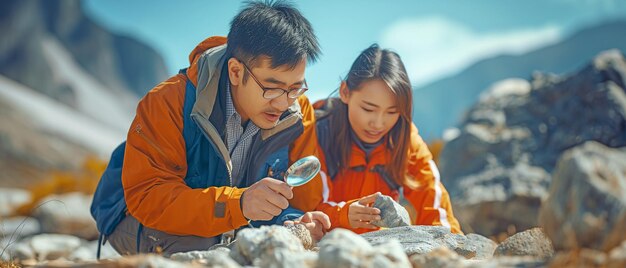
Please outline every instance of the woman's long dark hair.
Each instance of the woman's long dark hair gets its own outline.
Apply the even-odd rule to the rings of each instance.
[[[358,91],[364,82],[379,79],[385,82],[395,96],[400,118],[384,138],[388,147],[391,161],[385,167],[385,171],[400,185],[405,185],[411,188],[416,187],[415,182],[405,176],[412,120],[412,101],[411,84],[404,66],[398,54],[386,49],[381,49],[378,45],[374,44],[362,52],[353,63],[344,81],[349,91]],[[338,171],[342,172],[349,162],[352,143],[347,104],[337,100],[327,104],[332,111],[331,123],[331,135],[338,146],[330,147],[330,153],[338,157],[336,162]]]

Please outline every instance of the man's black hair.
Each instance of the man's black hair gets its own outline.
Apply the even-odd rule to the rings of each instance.
[[[243,61],[251,67],[256,66],[256,61],[259,56],[264,55],[270,57],[273,68],[285,65],[293,68],[305,58],[310,62],[315,62],[320,54],[319,44],[309,21],[290,3],[283,1],[252,1],[247,3],[238,15],[232,20],[228,40],[227,54]]]

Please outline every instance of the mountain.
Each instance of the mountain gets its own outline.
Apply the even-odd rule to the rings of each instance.
[[[555,169],[560,158],[569,150],[589,142],[601,144],[608,149],[595,150],[609,155],[609,148],[619,148],[626,151],[626,60],[618,50],[614,49],[599,54],[584,67],[568,75],[536,74],[531,81],[520,79],[508,79],[498,83],[481,95],[479,100],[468,111],[455,136],[445,144],[440,156],[441,181],[447,188],[457,217],[466,231],[470,230],[485,235],[495,235],[505,232],[513,226],[518,231],[538,226],[537,217],[541,203],[547,196],[554,176],[559,176]],[[626,181],[622,171],[611,164],[591,157],[592,153],[585,153],[584,157],[577,160],[585,168],[578,169],[573,166],[562,167],[568,172],[561,173],[562,179],[571,182],[589,175],[577,175],[580,170],[589,171],[591,176],[596,176],[607,185],[599,186],[609,193],[623,189]],[[599,205],[605,194],[589,196],[582,206],[594,213],[599,210]],[[572,205],[567,205],[566,214],[579,209]],[[606,188],[613,179],[620,182]],[[602,215],[602,221],[614,216]],[[571,191],[566,196],[579,196]]]
[[[478,100],[478,96],[492,84],[502,79],[515,78],[529,79],[534,72],[540,72],[558,74],[570,73],[582,67],[601,51],[616,48],[623,52],[626,52],[626,21],[613,21],[581,30],[558,43],[529,52],[522,55],[503,55],[483,60],[476,63],[457,74],[452,76],[415,89],[413,93],[414,105],[413,115],[414,121],[420,130],[421,135],[427,139],[432,139],[441,137],[445,129],[456,126],[472,103]]]
[[[138,100],[145,93],[168,76],[164,60],[153,48],[130,37],[110,32],[87,17],[83,11],[80,0],[48,0],[0,1],[0,96],[0,176],[3,185],[24,186],[34,179],[42,179],[54,171],[71,171],[80,168],[87,157],[94,156],[106,159],[117,144],[124,140]]]

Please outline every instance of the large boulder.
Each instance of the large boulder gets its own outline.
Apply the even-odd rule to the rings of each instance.
[[[242,265],[258,265],[266,259],[284,259],[282,251],[286,251],[289,254],[295,254],[304,252],[305,250],[300,240],[288,229],[282,226],[274,225],[269,226],[262,226],[259,228],[249,228],[242,230],[237,233],[236,239],[231,246],[232,250],[230,253],[230,257]]]
[[[332,231],[323,238],[319,244],[320,247],[317,267],[323,268],[374,267],[394,267],[407,268],[411,267],[409,260],[398,240],[390,238],[372,245],[364,238],[348,230],[338,228]]]
[[[555,170],[549,196],[542,206],[540,213],[540,223],[547,235],[554,243],[555,248],[560,250],[564,249],[591,248],[608,252],[626,239],[626,147],[621,149],[612,149],[596,142],[588,142],[581,146],[571,149],[564,154]]]
[[[561,154],[568,149],[590,141],[596,141],[611,147],[626,146],[626,62],[618,50],[611,50],[598,55],[592,63],[573,75],[563,77],[536,73],[531,81],[516,79],[505,80],[496,84],[482,95],[479,102],[468,111],[458,128],[449,130],[445,136],[446,142],[440,157],[440,164],[442,180],[450,194],[456,215],[466,232],[475,232],[490,236],[506,232],[512,227],[519,232],[538,225],[537,217],[542,199],[547,198],[552,172]]]
[[[466,236],[457,234],[451,234],[448,228],[441,226],[407,226],[380,230],[367,233],[361,235],[365,240],[374,245],[379,244],[392,239],[398,240],[407,255],[418,254],[426,254],[438,248],[445,247],[468,259],[484,259],[492,257],[497,244],[491,240],[480,235],[474,234],[470,234]]]

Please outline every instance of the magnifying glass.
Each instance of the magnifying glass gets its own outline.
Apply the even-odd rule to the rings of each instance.
[[[294,187],[303,185],[307,183],[319,173],[321,166],[321,164],[318,158],[314,156],[308,156],[298,160],[291,165],[287,170],[284,176],[283,180],[290,186]]]

